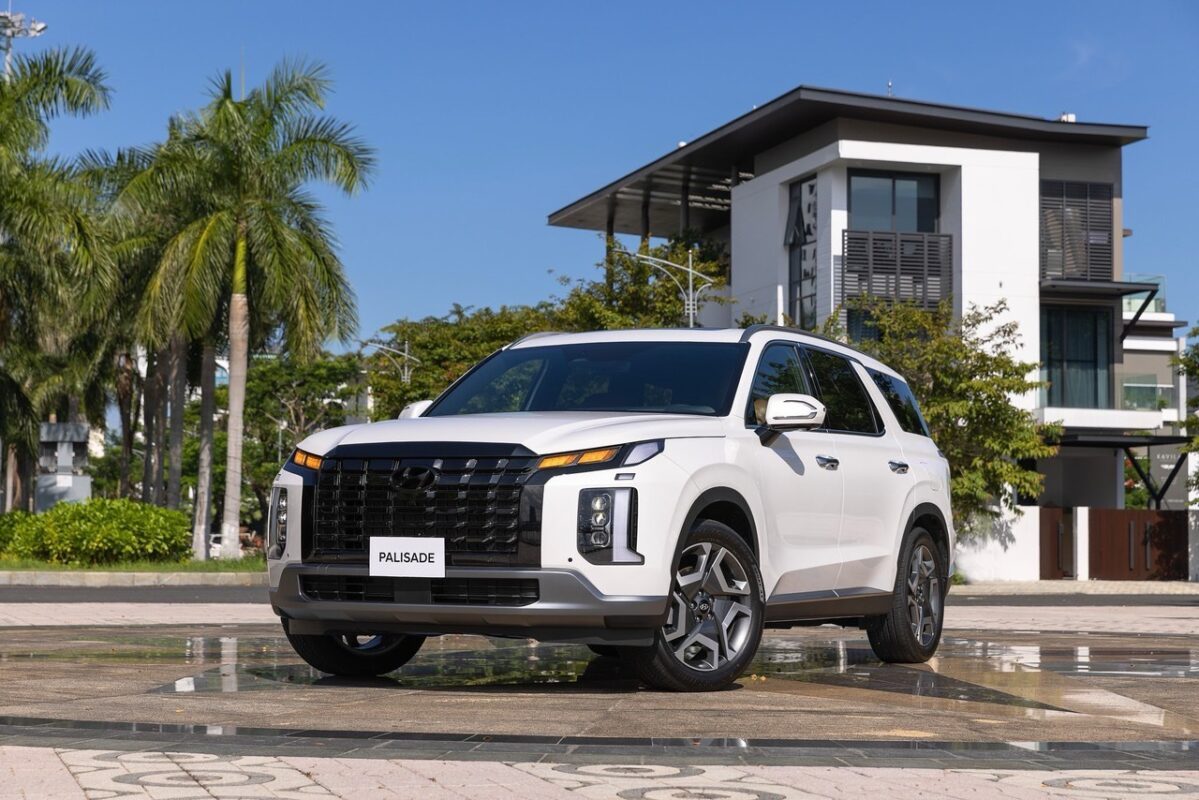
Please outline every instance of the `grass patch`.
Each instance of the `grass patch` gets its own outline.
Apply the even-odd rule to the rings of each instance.
[[[0,571],[14,570],[19,571],[84,571],[107,572],[186,572],[190,573],[221,572],[261,572],[266,570],[266,561],[264,556],[248,556],[239,560],[211,559],[207,561],[188,560],[177,562],[147,561],[130,561],[99,565],[71,566],[34,559],[20,558],[0,555]]]

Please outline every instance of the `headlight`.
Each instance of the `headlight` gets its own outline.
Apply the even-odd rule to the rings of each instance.
[[[321,457],[296,449],[293,455],[292,460],[296,465],[310,469],[317,470],[320,468],[322,461]]]
[[[538,469],[554,469],[612,463],[613,466],[633,466],[644,462],[663,451],[664,443],[661,439],[622,446],[616,446],[544,456],[538,461]],[[616,458],[623,452],[623,458]]]
[[[580,554],[590,562],[596,564],[643,563],[644,559],[636,550],[637,528],[637,494],[635,488],[611,488],[583,489],[579,495],[577,536],[577,547]]]
[[[268,557],[275,558],[281,557],[286,548],[288,529],[288,490],[284,487],[274,488],[271,506],[271,514],[268,519],[267,534],[268,532],[267,551]]]

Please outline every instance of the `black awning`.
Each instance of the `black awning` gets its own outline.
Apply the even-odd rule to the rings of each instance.
[[[1087,431],[1074,431],[1066,430],[1060,438],[1059,444],[1064,447],[1081,447],[1115,449],[1142,447],[1167,446],[1185,444],[1191,441],[1191,437],[1179,434],[1128,434]]]
[[[1114,281],[1100,281],[1064,278],[1043,278],[1040,285],[1042,295],[1109,297],[1119,297],[1146,292],[1155,294],[1160,288],[1159,284],[1152,283]]]

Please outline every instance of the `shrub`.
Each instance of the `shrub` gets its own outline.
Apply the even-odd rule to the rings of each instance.
[[[17,528],[23,525],[28,524],[27,520],[33,516],[27,512],[21,511],[12,511],[12,512],[0,514],[0,554],[7,550]]]
[[[4,536],[3,529],[11,529],[8,544],[0,547],[12,556],[42,560],[69,565],[107,564],[122,561],[141,560],[169,562],[183,560],[190,552],[191,536],[188,518],[184,513],[128,500],[93,499],[83,503],[60,503],[48,511],[37,515],[21,515],[15,520],[0,525],[0,537]]]

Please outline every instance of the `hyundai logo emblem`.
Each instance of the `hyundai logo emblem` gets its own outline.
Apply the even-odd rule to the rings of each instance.
[[[437,482],[438,472],[434,468],[419,466],[408,466],[399,471],[397,475],[399,488],[406,490],[418,491],[430,488]]]

